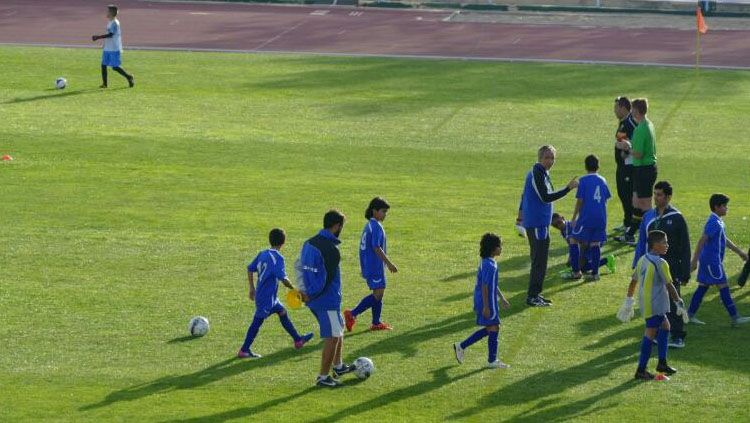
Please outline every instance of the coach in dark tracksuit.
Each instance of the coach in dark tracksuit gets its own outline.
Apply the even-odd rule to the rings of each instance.
[[[630,113],[631,107],[631,103],[627,97],[622,96],[615,99],[614,108],[614,113],[619,121],[618,127],[616,132],[615,149],[614,149],[616,164],[616,181],[618,196],[621,202],[623,210],[623,223],[622,228],[625,233],[621,236],[614,238],[618,241],[634,244],[635,240],[634,235],[638,231],[638,227],[632,221],[633,212],[632,195],[633,191],[632,178],[633,167],[628,142],[632,138],[633,132],[637,124]]]
[[[640,228],[639,238],[632,267],[635,268],[637,262],[647,251],[646,240],[649,232],[657,229],[666,233],[669,246],[668,251],[662,257],[669,265],[675,288],[679,294],[681,284],[687,284],[690,278],[690,262],[691,258],[688,228],[685,220],[680,211],[671,206],[670,202],[673,191],[669,182],[661,181],[654,185],[654,200],[655,208],[647,211],[643,218]],[[676,304],[671,301],[671,308],[667,316],[670,322],[672,339],[669,343],[669,347],[680,348],[684,347],[684,339],[686,335],[682,318],[676,314]]]
[[[553,209],[552,203],[561,198],[578,186],[577,178],[573,178],[564,189],[554,191],[549,172],[555,161],[556,151],[552,145],[544,145],[538,151],[538,161],[528,173],[526,177],[522,201],[522,219],[529,243],[531,254],[531,268],[528,292],[526,301],[528,305],[536,307],[550,306],[551,302],[542,296],[543,282],[546,275],[550,238],[549,231]]]

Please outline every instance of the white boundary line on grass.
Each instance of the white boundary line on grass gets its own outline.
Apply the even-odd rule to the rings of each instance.
[[[157,51],[174,51],[197,52],[260,54],[273,54],[296,55],[367,58],[385,58],[431,60],[446,60],[469,61],[524,63],[600,65],[648,67],[680,68],[685,69],[695,68],[695,64],[676,64],[652,62],[631,62],[623,61],[559,59],[494,57],[466,56],[402,54],[352,53],[299,51],[235,49],[172,47],[128,46],[126,50]],[[0,46],[11,46],[69,48],[100,49],[100,46],[91,46],[71,44],[43,43],[18,43],[0,42]],[[745,71],[750,70],[750,66],[701,65],[699,69],[714,70],[736,70]]]

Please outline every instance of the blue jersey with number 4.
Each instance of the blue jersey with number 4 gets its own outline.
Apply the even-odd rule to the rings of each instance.
[[[360,259],[361,273],[363,278],[367,279],[376,278],[380,278],[384,276],[384,261],[374,252],[377,247],[382,248],[383,252],[386,253],[386,235],[383,227],[377,219],[371,218],[364,227],[361,238],[359,255]]]
[[[256,296],[255,300],[257,309],[268,309],[278,302],[277,294],[278,286],[278,280],[287,279],[285,268],[284,258],[276,249],[268,249],[259,253],[251,263],[247,266],[248,272],[254,272],[258,274],[256,286]]]
[[[611,197],[606,180],[598,174],[588,174],[580,178],[576,196],[578,199],[582,199],[583,203],[577,221],[577,225],[587,228],[606,228],[607,224],[607,216],[606,203]]]

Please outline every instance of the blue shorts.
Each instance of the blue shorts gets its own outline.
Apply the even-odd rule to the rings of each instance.
[[[661,314],[663,315],[655,315],[650,317],[646,319],[646,328],[657,328],[661,327],[661,325],[666,318],[666,314]]]
[[[277,301],[269,307],[257,307],[257,302],[256,305],[255,318],[265,319],[269,317],[270,315],[275,314],[286,311],[282,304]]]
[[[103,51],[102,58],[102,65],[112,67],[119,67],[121,64],[121,55],[119,51]]]
[[[383,276],[375,277],[371,277],[365,278],[367,284],[370,290],[381,289],[387,288],[386,287],[386,278],[383,274]]]
[[[481,311],[477,311],[479,312],[476,312],[476,324],[480,326],[487,326],[500,325],[500,321],[498,312],[495,316],[488,319],[484,318]]]
[[[700,262],[699,265],[697,277],[697,282],[708,285],[714,285],[727,283],[727,279],[726,274],[721,263],[707,264]]]
[[[593,242],[603,242],[607,240],[606,227],[598,227],[584,226],[577,223],[570,236],[576,240],[588,243]]]
[[[318,322],[320,330],[320,338],[343,337],[343,330],[344,322],[340,310],[332,310],[314,309],[310,309]]]

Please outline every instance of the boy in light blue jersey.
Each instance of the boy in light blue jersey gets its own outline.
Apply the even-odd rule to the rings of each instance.
[[[568,247],[568,266],[571,268],[561,273],[564,279],[573,280],[577,280],[581,278],[583,273],[590,273],[594,267],[598,267],[607,266],[610,273],[615,273],[616,269],[616,258],[612,253],[605,258],[601,258],[596,265],[592,260],[592,249],[588,249],[586,255],[583,265],[580,264],[580,249],[577,241],[572,237],[573,227],[573,223],[565,219],[565,217],[557,213],[553,213],[552,218],[552,226],[559,230]]]
[[[353,310],[345,310],[344,315],[347,331],[351,332],[359,315],[368,309],[372,309],[372,323],[370,330],[374,331],[381,330],[391,330],[393,326],[381,321],[382,301],[386,285],[385,266],[392,273],[399,271],[386,254],[387,248],[386,235],[382,223],[385,219],[390,206],[382,197],[377,197],[372,199],[365,213],[365,217],[368,221],[365,226],[362,233],[359,252],[361,273],[372,293],[364,297]]]
[[[477,277],[474,292],[474,310],[476,314],[476,324],[484,327],[478,330],[462,342],[454,343],[454,354],[460,365],[464,360],[465,349],[483,338],[488,336],[488,368],[506,368],[510,366],[497,359],[499,327],[500,323],[498,301],[503,309],[509,308],[510,304],[500,291],[498,285],[498,268],[495,258],[501,254],[502,249],[500,237],[493,233],[485,233],[480,242],[480,255],[481,259],[477,273]]]
[[[237,354],[237,358],[260,358],[261,355],[254,353],[250,348],[263,322],[272,314],[277,314],[283,327],[293,339],[295,348],[299,349],[314,336],[311,332],[302,336],[298,334],[286,311],[277,298],[278,283],[279,281],[290,289],[294,289],[286,274],[284,258],[279,252],[285,243],[285,233],[282,229],[276,228],[269,233],[269,241],[271,248],[260,252],[248,266],[249,294],[250,301],[254,301],[256,305],[255,315],[251,324],[248,329],[245,340]],[[253,278],[254,273],[258,273],[258,282],[256,288]]]
[[[599,168],[599,159],[594,155],[588,155],[585,160],[585,166],[588,174],[580,178],[577,193],[577,201],[571,221],[575,222],[571,238],[579,243],[579,263],[582,267],[587,260],[589,249],[592,263],[599,263],[601,256],[601,245],[606,239],[607,213],[606,204],[611,195],[605,179],[597,173]],[[599,266],[593,266],[591,276],[586,279],[593,281],[599,280]],[[581,272],[572,274],[574,278],[581,278]]]
[[[670,271],[669,265],[661,256],[665,255],[669,247],[667,236],[664,232],[656,230],[648,233],[648,252],[639,259],[627,291],[627,296],[624,303],[618,312],[617,317],[624,322],[629,321],[633,314],[633,308],[635,288],[639,285],[639,303],[646,327],[641,343],[641,349],[638,366],[634,378],[640,380],[652,380],[656,377],[647,370],[647,364],[651,354],[653,339],[657,339],[658,361],[656,371],[668,375],[673,375],[677,371],[668,365],[667,361],[668,339],[671,327],[666,315],[670,310],[670,297],[684,313],[684,304],[674,286]]]
[[[726,274],[723,267],[723,261],[726,247],[728,247],[738,255],[744,262],[748,261],[748,255],[727,238],[725,232],[725,224],[721,218],[727,214],[729,198],[722,194],[713,194],[710,198],[709,202],[711,213],[705,225],[703,234],[698,243],[691,261],[691,271],[698,269],[697,281],[699,285],[692,298],[688,311],[690,323],[702,325],[706,323],[698,320],[695,316],[706,292],[710,286],[718,286],[721,300],[730,316],[733,326],[750,322],[750,318],[739,316],[728,287]]]
[[[109,5],[107,15],[108,22],[105,35],[92,35],[92,41],[96,41],[100,39],[104,39],[101,67],[102,84],[99,88],[107,88],[108,84],[107,69],[108,66],[126,78],[130,87],[134,87],[134,78],[132,74],[128,74],[121,66],[122,41],[120,23],[116,17],[118,13],[118,7],[114,5]]]

